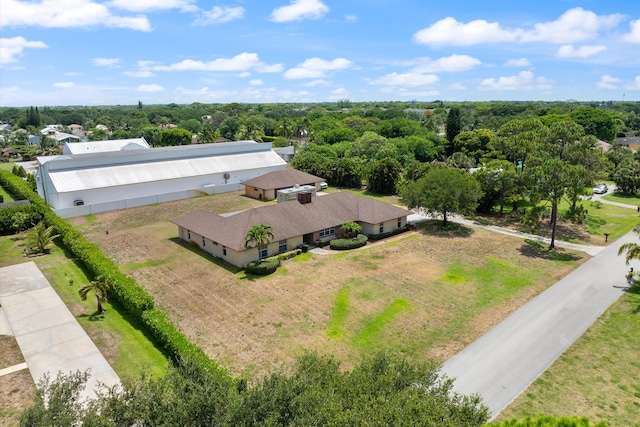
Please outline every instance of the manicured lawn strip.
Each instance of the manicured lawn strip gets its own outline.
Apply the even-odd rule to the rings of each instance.
[[[374,340],[376,335],[385,328],[385,326],[395,318],[400,312],[407,310],[411,307],[410,303],[406,300],[401,298],[397,298],[381,313],[371,319],[365,321],[364,327],[360,333],[356,335],[354,341],[355,345],[364,347],[371,346],[377,347]]]
[[[125,270],[131,270],[144,268],[158,266],[166,263],[169,260],[148,260],[148,261],[137,263],[133,263],[122,265],[121,264],[120,269]]]
[[[564,415],[586,416],[595,421],[604,421],[611,426],[633,426],[638,425],[640,410],[640,361],[637,356],[640,352],[640,286],[636,285],[632,291],[624,295],[540,377],[518,398],[499,415],[498,420],[545,414],[557,416]]]
[[[620,192],[613,192],[615,193],[604,195],[602,198],[609,201],[627,204],[635,206],[640,206],[640,197],[636,196],[632,196],[626,195]]]
[[[585,201],[581,203],[589,211],[589,216],[598,218],[600,221],[587,220],[587,231],[591,234],[602,236],[606,233],[610,233],[610,241],[617,239],[635,227],[640,221],[640,214],[630,209],[620,207],[603,203],[601,207],[597,208],[591,205],[590,201]],[[602,221],[605,223],[599,226]],[[584,243],[579,241],[576,243]]]
[[[11,202],[15,200],[10,193],[5,190],[4,187],[0,186],[0,195],[2,195],[4,200],[4,202]]]
[[[96,301],[92,293],[84,302],[78,296],[78,289],[89,281],[86,273],[62,247],[57,245],[52,253],[44,256],[29,258],[22,257],[23,241],[12,236],[1,236],[0,241],[1,253],[0,266],[12,265],[22,262],[32,261],[36,263],[57,293],[70,309],[78,321],[101,351],[107,357],[117,374],[122,378],[138,378],[143,367],[151,375],[160,375],[164,373],[168,364],[168,359],[153,343],[149,336],[144,333],[143,328],[128,315],[120,305],[114,302],[104,302],[106,313],[100,316],[96,315]]]
[[[332,312],[332,316],[327,329],[327,335],[332,338],[341,339],[344,337],[344,323],[349,311],[349,291],[346,287],[338,291]]]
[[[6,170],[11,172],[15,164],[16,163],[10,162],[0,162],[0,170]]]

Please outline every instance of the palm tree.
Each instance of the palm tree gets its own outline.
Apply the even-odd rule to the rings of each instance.
[[[104,311],[102,306],[102,302],[107,300],[107,292],[111,286],[107,282],[103,280],[100,277],[96,280],[92,281],[88,284],[81,287],[78,291],[78,293],[83,301],[85,301],[89,292],[94,292],[97,300],[97,310],[98,314],[102,314]]]
[[[640,244],[634,243],[627,243],[622,245],[619,249],[618,254],[619,256],[626,252],[626,265],[628,265],[631,260],[640,260]],[[633,231],[640,236],[640,225],[637,225]],[[633,279],[634,273],[630,273],[629,279]],[[635,275],[639,275],[636,272]]]
[[[57,238],[60,235],[52,235],[53,231],[53,226],[47,227],[46,228],[45,224],[41,221],[33,227],[29,232],[27,237],[27,241],[32,251],[35,247],[36,253],[47,253],[53,245],[53,239]]]
[[[341,226],[341,228],[345,233],[347,238],[352,238],[358,235],[358,233],[362,230],[362,226],[357,223],[353,221],[349,221]]]
[[[245,237],[245,248],[247,248],[253,243],[257,247],[259,255],[259,260],[262,261],[262,251],[270,242],[274,237],[271,226],[264,224],[259,224],[250,228]]]

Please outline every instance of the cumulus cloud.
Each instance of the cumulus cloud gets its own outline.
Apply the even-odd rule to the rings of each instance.
[[[578,7],[566,11],[557,20],[553,21],[535,24],[532,29],[524,29],[520,28],[508,29],[504,28],[497,22],[489,22],[485,20],[476,20],[466,23],[459,22],[451,16],[438,21],[434,24],[415,33],[412,39],[417,43],[427,45],[445,45],[468,46],[489,43],[516,42],[543,42],[556,44],[567,43],[574,43],[597,38],[601,31],[614,27],[624,19],[624,15],[618,14],[604,15],[600,16],[590,11]]]
[[[350,68],[353,64],[352,62],[344,58],[337,58],[330,61],[321,59],[316,57],[308,59],[294,68],[289,69],[284,74],[285,79],[304,79],[309,78],[318,79],[324,77],[328,71],[337,71]]]
[[[219,58],[212,61],[205,62],[205,61],[187,59],[180,62],[169,65],[154,65],[150,67],[154,71],[202,71],[225,72],[240,72],[252,69],[261,72],[274,72],[281,71],[281,67],[279,64],[273,65],[267,65],[262,63],[256,53],[248,53],[244,52],[231,58]]]
[[[551,22],[535,24],[533,30],[524,33],[521,41],[525,42],[538,41],[553,43],[573,43],[596,38],[601,30],[614,27],[625,18],[622,14],[616,14],[599,16],[593,12],[577,7],[567,11],[556,20]]]
[[[640,90],[640,75],[638,76],[636,76],[634,80],[631,84],[626,85],[625,88],[631,90]]]
[[[253,79],[249,81],[249,85],[254,86],[259,86],[263,85],[263,81],[260,79]]]
[[[373,80],[370,83],[374,85],[394,86],[413,87],[425,86],[432,85],[439,81],[439,77],[432,74],[408,73],[398,73],[394,72]]]
[[[445,45],[468,46],[485,43],[494,43],[515,41],[522,30],[508,30],[501,28],[500,24],[496,22],[491,23],[484,20],[475,20],[468,23],[462,23],[451,17],[447,17],[439,21],[427,28],[420,30],[414,34],[413,39],[416,43],[427,45]]]
[[[57,88],[70,88],[75,86],[75,83],[73,82],[55,82],[57,83],[53,83],[53,86]]]
[[[465,55],[452,54],[454,55],[433,60],[429,58],[419,58],[417,61],[417,65],[411,70],[415,73],[426,73],[449,72],[456,72],[467,71],[482,63],[481,61],[473,57]]]
[[[243,18],[245,10],[243,7],[223,7],[215,6],[209,11],[204,11],[200,17],[195,20],[193,24],[203,26],[224,23]]]
[[[597,83],[596,86],[600,89],[617,89],[618,83],[620,83],[621,79],[613,77],[610,75],[603,75]]]
[[[317,19],[322,18],[325,14],[329,12],[329,8],[321,1],[317,0],[291,0],[291,4],[274,9],[271,15],[271,21],[281,23],[295,21],[305,19]]]
[[[304,85],[308,87],[323,86],[330,86],[331,84],[332,83],[328,81],[323,79],[316,79],[318,80],[313,80],[309,82],[308,82]]]
[[[598,54],[607,50],[606,46],[600,45],[586,46],[582,46],[576,49],[571,45],[563,45],[558,49],[557,56],[561,58],[587,58]]]
[[[92,62],[95,66],[102,67],[113,67],[117,65],[121,62],[121,58],[93,58]]]
[[[136,90],[142,92],[159,92],[164,90],[165,89],[161,86],[156,84],[143,84],[138,86]]]
[[[631,29],[631,31],[627,34],[622,37],[623,40],[630,43],[640,43],[640,19],[632,21],[631,21],[630,25]]]
[[[95,2],[91,0],[44,0],[40,2],[31,2],[15,0],[3,0],[0,4],[0,26],[36,26],[48,28],[70,28],[104,26],[111,28],[127,28],[142,31],[151,31],[151,25],[144,15],[133,16],[121,16],[113,15],[105,4]]]
[[[543,77],[535,78],[531,71],[523,71],[515,76],[507,76],[503,77],[486,79],[482,81],[479,87],[480,90],[496,90],[500,91],[505,90],[509,91],[522,90],[546,90],[551,88],[550,82]]]
[[[24,50],[28,48],[45,48],[49,47],[42,41],[29,41],[19,35],[18,37],[8,38],[0,38],[0,64],[6,64],[14,62],[17,62],[19,56],[21,56]]]
[[[198,8],[193,4],[195,0],[112,0],[107,3],[111,7],[134,12],[144,12],[162,10],[179,9],[183,11],[194,11]]]
[[[507,61],[505,64],[506,67],[529,67],[532,65],[528,58],[518,58],[516,59],[512,59]]]

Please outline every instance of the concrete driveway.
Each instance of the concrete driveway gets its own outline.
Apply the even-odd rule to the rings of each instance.
[[[583,334],[602,313],[624,293],[627,287],[625,276],[629,268],[623,256],[617,256],[618,248],[625,243],[638,241],[638,236],[631,231],[599,252],[595,256],[515,312],[501,323],[461,352],[443,364],[441,372],[454,379],[454,390],[464,394],[479,393],[494,417],[519,395],[561,355],[573,342]],[[633,263],[634,270],[640,268],[640,263]]]
[[[0,321],[2,325],[0,329],[4,334],[15,336],[32,377],[36,383],[47,373],[53,380],[60,371],[66,374],[79,370],[83,372],[89,368],[91,376],[82,397],[95,397],[94,391],[99,383],[111,386],[120,384],[119,378],[94,344],[40,271],[34,262],[21,264],[0,268]]]

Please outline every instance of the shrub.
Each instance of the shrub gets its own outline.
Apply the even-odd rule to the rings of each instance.
[[[9,206],[0,210],[0,235],[7,235],[17,233],[41,221],[43,217],[42,213],[38,209],[25,205],[20,205],[18,206]]]
[[[266,258],[260,261],[253,261],[245,265],[245,271],[247,274],[260,275],[267,275],[275,272],[280,264],[280,259],[277,257],[269,257],[271,258]]]
[[[336,250],[346,250],[353,249],[365,246],[367,242],[368,238],[365,234],[358,234],[355,238],[347,239],[335,239],[330,242],[331,249]]]
[[[292,258],[302,253],[302,249],[300,248],[296,248],[296,249],[282,253],[278,255],[278,258],[282,261]]]
[[[403,227],[389,232],[368,235],[368,239],[371,241],[375,241],[384,239],[395,235],[400,234],[410,229],[412,227],[408,224]]]

